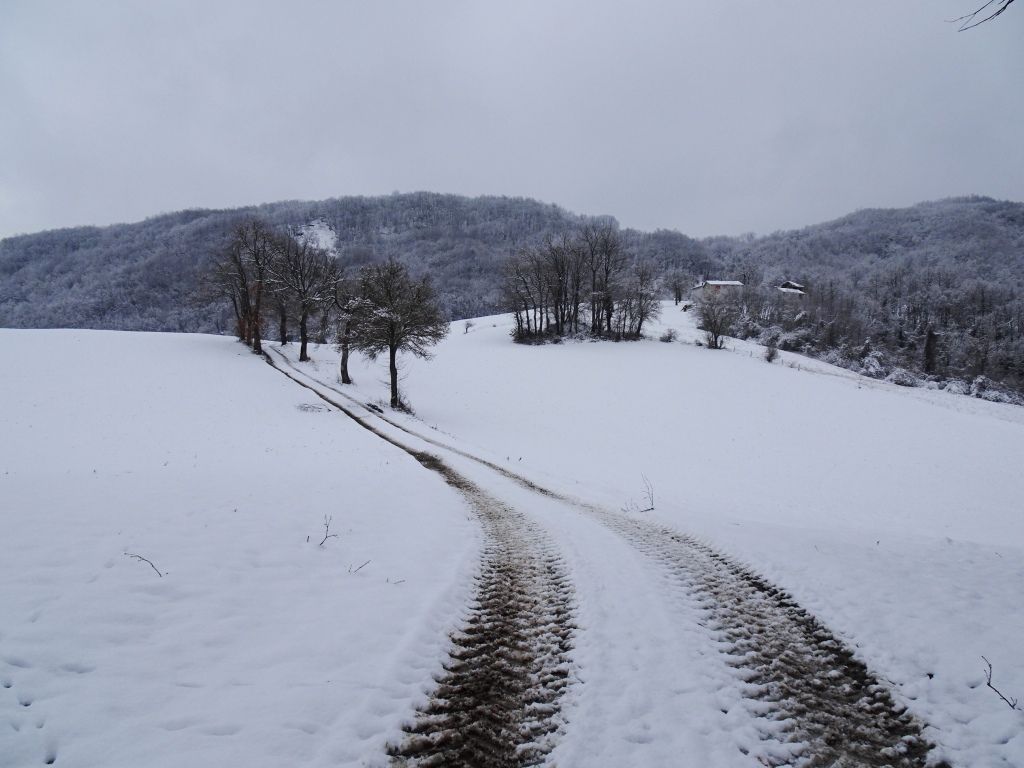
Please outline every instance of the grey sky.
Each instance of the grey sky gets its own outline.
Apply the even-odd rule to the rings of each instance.
[[[417,190],[534,197],[585,214],[612,214],[626,227],[676,229],[693,236],[775,231],[816,223],[865,207],[889,207],[966,193],[1024,201],[1024,95],[1024,6],[967,33],[946,22],[983,0],[805,0],[513,2],[180,2],[0,0],[0,236],[66,226],[114,223],[190,207],[232,207],[263,202]]]

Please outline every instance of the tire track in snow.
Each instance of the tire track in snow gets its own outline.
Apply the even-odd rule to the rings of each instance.
[[[832,766],[894,766],[916,768],[929,765],[927,756],[933,747],[922,734],[922,724],[894,700],[889,690],[848,647],[784,591],[701,542],[666,526],[613,512],[549,490],[504,467],[407,428],[326,383],[305,373],[301,374],[363,408],[392,427],[425,442],[481,464],[525,488],[577,508],[610,529],[696,591],[705,605],[708,629],[715,633],[728,663],[742,673],[747,697],[766,703],[775,727],[764,728],[766,740],[774,739],[781,728],[791,756],[759,757],[766,765],[783,765],[795,757],[798,765],[813,768]],[[949,768],[945,762],[933,764],[933,768]]]
[[[619,534],[637,549],[666,566],[703,595],[710,618],[708,627],[717,631],[731,665],[747,672],[746,680],[757,691],[752,697],[772,705],[772,719],[782,722],[793,742],[802,742],[800,766],[925,766],[931,746],[921,734],[921,724],[893,701],[890,692],[849,649],[783,591],[699,541],[670,528],[612,512],[547,489],[499,465],[402,426],[354,398],[303,372],[307,377],[367,410],[368,414],[409,435],[487,467],[527,489],[578,508]]]
[[[449,662],[430,701],[406,728],[407,737],[400,745],[388,745],[394,766],[430,766],[515,768],[540,764],[554,745],[554,737],[561,724],[560,699],[569,682],[569,657],[573,636],[573,588],[557,550],[548,536],[518,511],[490,495],[431,453],[416,450],[379,430],[327,395],[278,366],[268,354],[264,356],[269,364],[291,380],[309,390],[366,429],[405,452],[439,475],[466,500],[482,525],[485,541],[470,618],[453,636]]]
[[[589,506],[588,511],[646,555],[664,565],[685,582],[692,584],[705,604],[709,629],[717,632],[729,665],[744,672],[748,696],[771,705],[767,717],[781,725],[786,741],[796,748],[797,765],[813,768],[832,766],[877,766],[922,767],[928,764],[927,756],[933,746],[922,736],[920,723],[893,700],[889,691],[843,643],[795,602],[789,594],[702,543],[671,528]],[[767,765],[791,764],[788,756],[759,757]]]

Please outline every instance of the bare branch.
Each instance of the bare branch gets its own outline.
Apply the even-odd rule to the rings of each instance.
[[[135,554],[124,552],[125,555],[150,564],[153,570],[157,572],[158,576],[162,577],[162,574],[150,560],[141,556]]]
[[[655,507],[653,486],[645,475],[641,474],[645,485],[644,499],[645,498],[648,505],[648,509],[642,511],[653,511]]]
[[[997,689],[992,684],[992,676],[993,672],[992,665],[983,655],[982,657],[987,666],[987,686],[995,692],[1012,709],[1018,709],[1018,699],[1009,699],[1005,696]]]
[[[955,19],[951,19],[951,23],[960,23],[959,31],[964,31],[975,27],[981,24],[991,20],[1002,14],[1014,0],[989,0],[980,7],[971,13]],[[979,19],[977,18],[993,5],[997,5],[997,9],[989,15]]]
[[[328,538],[338,538],[337,534],[329,534],[329,526],[333,519],[333,515],[329,518],[325,513],[324,517],[325,535],[319,546],[321,546],[326,542]]]
[[[368,560],[365,562],[353,571],[350,566],[350,572],[352,573],[356,573],[372,561]]]

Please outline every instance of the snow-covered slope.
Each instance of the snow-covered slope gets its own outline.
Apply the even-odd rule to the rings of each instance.
[[[109,765],[379,765],[431,687],[471,595],[481,533],[461,497],[408,455],[377,438],[227,338],[69,331],[0,331],[0,622],[0,765]],[[769,365],[752,345],[716,353],[696,346],[690,318],[668,305],[663,323],[679,329],[681,341],[514,346],[504,318],[479,319],[467,334],[459,322],[430,363],[409,362],[404,385],[418,417],[395,417],[407,428],[513,470],[563,494],[692,533],[776,582],[846,641],[923,721],[939,756],[961,765],[1024,765],[1024,718],[986,687],[984,655],[994,665],[993,685],[1010,696],[1024,696],[1020,656],[1024,626],[1023,418],[1020,409],[930,391],[901,389],[788,355]],[[756,752],[743,756],[745,714],[710,712],[732,679],[709,659],[696,669],[704,638],[686,639],[693,656],[670,658],[662,632],[685,632],[691,606],[651,619],[664,595],[657,589],[632,605],[630,587],[643,569],[620,544],[552,504],[508,496],[551,534],[579,588],[574,680],[562,740],[551,756],[560,766],[757,765]],[[369,403],[385,394],[378,366],[357,367],[352,395]],[[321,347],[303,371],[334,386],[336,353]],[[654,490],[654,512],[641,512],[646,476]]]
[[[446,632],[461,613],[476,561],[475,531],[459,498],[417,463],[335,413],[228,338],[84,331],[0,331],[0,358],[5,366],[0,401],[0,765],[5,766],[202,766],[356,765],[381,755],[447,653]],[[326,514],[332,537],[323,542]]]

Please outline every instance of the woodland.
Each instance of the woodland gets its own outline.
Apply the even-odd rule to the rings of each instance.
[[[871,376],[910,386],[937,386],[989,399],[1024,402],[1024,204],[981,197],[950,198],[901,209],[864,209],[831,222],[763,236],[692,238],[673,230],[643,232],[621,227],[611,216],[581,217],[560,207],[524,198],[457,196],[422,192],[378,197],[348,197],[315,202],[288,201],[235,210],[190,210],[160,215],[138,223],[55,230],[0,239],[0,327],[85,328],[231,334],[239,330],[229,302],[201,287],[242,223],[258,219],[272,231],[307,240],[316,235],[341,275],[356,276],[366,265],[399,262],[414,279],[429,277],[441,309],[450,321],[522,310],[516,341],[540,341],[595,337],[619,340],[641,337],[655,297],[687,302],[692,285],[709,278],[743,282],[729,314],[726,336],[755,339],[770,347],[815,356]],[[338,323],[313,322],[315,341],[336,341]],[[785,280],[803,286],[803,297],[778,290]],[[285,320],[284,334],[297,333],[298,312]],[[275,329],[281,319],[268,314],[259,321]],[[595,260],[601,247],[606,261],[600,271]]]

